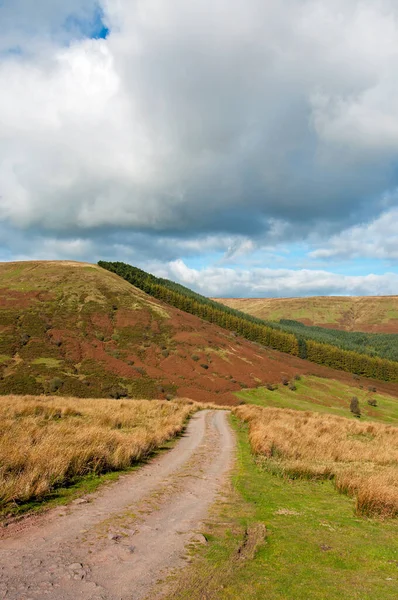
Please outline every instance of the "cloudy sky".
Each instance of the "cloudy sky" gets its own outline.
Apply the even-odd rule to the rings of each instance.
[[[0,0],[0,261],[29,259],[122,260],[182,282],[206,294],[224,296],[292,296],[322,294],[398,294],[398,2],[392,0],[92,0]]]

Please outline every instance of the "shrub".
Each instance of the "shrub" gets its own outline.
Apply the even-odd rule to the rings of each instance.
[[[58,377],[55,377],[49,381],[49,388],[48,388],[50,393],[54,393],[58,391],[61,387],[63,384],[63,380]]]
[[[367,401],[368,405],[369,405],[373,407],[377,407],[377,400],[375,399],[370,399]]]
[[[294,381],[299,381],[301,380],[301,376],[298,374],[296,374],[294,378],[296,380]]]
[[[289,382],[288,378],[285,376],[283,376],[281,380],[281,381],[284,386],[288,386]]]
[[[201,364],[200,366],[204,369],[206,370],[209,369],[209,365],[205,364]]]
[[[275,390],[275,386],[273,384],[269,383],[266,384],[266,389],[270,391],[274,391]]]
[[[111,398],[118,399],[128,397],[128,393],[127,389],[122,386],[116,385],[111,388],[109,393]]]
[[[192,354],[191,357],[191,359],[195,361],[199,361],[200,357],[198,355],[194,354]]]
[[[296,385],[294,383],[290,383],[289,386],[288,386],[291,391],[296,391],[297,389]]]
[[[21,337],[21,344],[24,346],[28,343],[30,339],[30,335],[26,333],[23,333]]]
[[[351,412],[355,417],[360,418],[361,414],[358,398],[355,396],[354,395],[351,399],[350,404],[350,410]]]
[[[368,389],[369,392],[371,392],[375,393],[377,390],[376,391],[376,387],[373,386],[369,386]]]
[[[169,351],[167,349],[163,349],[165,350],[162,350],[162,353],[163,357],[167,358],[169,355]]]

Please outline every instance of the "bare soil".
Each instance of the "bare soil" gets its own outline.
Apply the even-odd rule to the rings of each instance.
[[[97,493],[79,500],[70,506],[56,509],[38,517],[27,519],[3,529],[0,544],[0,599],[15,600],[41,600],[45,598],[56,600],[137,600],[147,598],[161,598],[166,587],[161,582],[174,570],[184,566],[187,558],[187,544],[207,542],[200,534],[201,523],[224,484],[233,462],[234,439],[224,411],[201,411],[192,418],[183,437],[172,450],[153,460],[135,473],[121,477],[118,482],[110,484]]]

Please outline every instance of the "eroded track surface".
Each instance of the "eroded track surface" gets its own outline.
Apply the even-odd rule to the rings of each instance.
[[[66,508],[56,509],[35,521],[27,522],[21,530],[12,526],[0,543],[0,599],[13,600],[77,600],[137,600],[149,597],[161,597],[161,587],[157,584],[174,569],[183,566],[186,545],[195,538],[209,507],[224,484],[233,460],[234,440],[224,411],[201,411],[192,418],[184,436],[171,451],[162,455],[132,474],[121,477],[119,481],[103,488],[97,493]]]

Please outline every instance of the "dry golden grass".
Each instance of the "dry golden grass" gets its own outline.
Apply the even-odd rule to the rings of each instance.
[[[363,423],[337,416],[275,408],[264,408],[252,406],[240,406],[234,410],[239,418],[249,423],[250,441],[254,453],[262,456],[270,468],[291,477],[326,478],[334,479],[336,488],[340,491],[356,497],[356,509],[359,514],[390,516],[398,516],[398,427],[376,423]]]
[[[19,503],[43,498],[55,488],[66,485],[89,474],[99,474],[108,471],[125,469],[145,457],[172,437],[181,432],[188,416],[201,406],[185,401],[174,402],[141,400],[123,401],[100,399],[89,399],[7,396],[0,398],[0,508],[4,509],[10,502]]]

